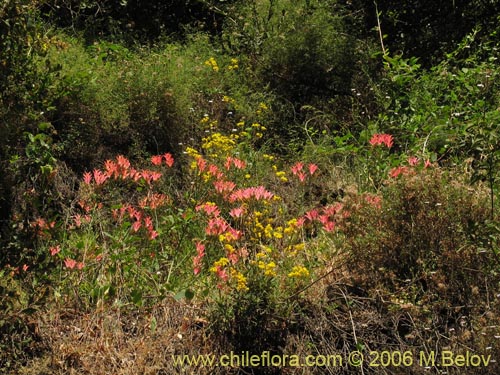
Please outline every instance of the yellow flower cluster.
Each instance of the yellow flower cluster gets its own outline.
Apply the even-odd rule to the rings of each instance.
[[[249,289],[247,283],[247,279],[242,273],[238,271],[233,268],[231,268],[230,272],[231,276],[235,281],[236,279],[236,289],[240,291],[248,291]]]
[[[309,271],[303,266],[295,266],[291,269],[293,270],[288,274],[288,277],[293,278],[309,277]]]
[[[191,147],[187,147],[185,150],[186,154],[187,154],[192,157],[192,158],[197,159],[201,156],[197,150]]]
[[[229,259],[224,257],[223,257],[216,261],[215,261],[213,265],[210,269],[210,272],[216,273],[218,270],[218,268],[222,268],[229,264]]]
[[[257,265],[260,270],[261,268],[264,272],[265,277],[266,276],[273,277],[277,275],[276,270],[276,266],[275,262],[272,261],[268,263],[266,263],[262,261],[258,261]]]
[[[261,114],[269,109],[267,105],[266,104],[261,102],[259,105],[259,107],[256,111],[257,116],[258,115],[262,115]]]
[[[223,102],[229,103],[234,105],[236,102],[236,100],[235,99],[230,97],[226,95],[224,95],[222,99]]]
[[[217,62],[214,57],[210,57],[209,59],[204,62],[205,65],[211,67],[213,71],[217,72],[219,71],[219,67],[217,63]]]
[[[263,154],[262,156],[264,160],[272,161],[276,158],[272,155],[266,154]]]
[[[232,138],[222,134],[218,132],[216,132],[207,137],[202,139],[202,148],[209,152],[211,157],[226,156],[236,147],[236,142]]]
[[[238,59],[234,58],[231,59],[231,63],[228,67],[228,70],[237,70],[239,67],[238,63],[239,63]]]
[[[277,177],[283,182],[288,182],[288,177],[287,179],[286,174],[284,171],[280,171],[276,165],[273,165],[272,168],[275,173],[276,177]]]

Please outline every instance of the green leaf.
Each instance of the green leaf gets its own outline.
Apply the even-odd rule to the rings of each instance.
[[[139,307],[143,305],[143,295],[142,291],[135,289],[131,292],[131,297],[132,301],[135,305]]]
[[[190,300],[194,298],[194,293],[192,290],[188,289],[184,289],[184,290],[179,291],[174,297],[175,300],[179,301],[183,299]]]

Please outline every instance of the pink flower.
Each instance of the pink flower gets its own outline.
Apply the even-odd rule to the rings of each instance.
[[[116,159],[117,161],[118,166],[126,170],[130,168],[130,162],[127,158],[122,155],[118,155]]]
[[[226,270],[223,269],[219,266],[217,266],[216,269],[216,274],[221,280],[226,281],[228,280],[228,276]]]
[[[163,159],[162,155],[156,155],[151,157],[151,161],[153,165],[157,166],[161,165],[162,159]]]
[[[418,164],[419,160],[420,159],[414,156],[408,158],[408,162],[410,166],[416,166]]]
[[[64,261],[65,266],[69,269],[74,269],[77,264],[78,263],[74,260],[70,258],[66,258]]]
[[[229,226],[229,224],[219,217],[215,217],[215,218],[210,219],[207,226],[205,231],[207,235],[218,235],[224,233]]]
[[[226,238],[227,241],[235,241],[241,238],[242,234],[243,233],[239,230],[237,230],[229,226],[224,234]]]
[[[306,218],[310,221],[313,221],[317,219],[319,215],[318,211],[317,209],[313,209],[309,211],[303,216]]]
[[[245,161],[229,156],[226,158],[225,167],[228,171],[229,170],[232,164],[238,169],[243,169],[247,166],[246,165]]]
[[[84,268],[84,264],[83,262],[79,262],[76,264],[76,268],[79,270],[80,270]]]
[[[93,176],[95,181],[97,185],[100,185],[104,183],[108,178],[108,176],[101,171],[97,169],[94,169],[93,172]]]
[[[172,155],[169,153],[165,153],[163,156],[168,167],[172,167],[174,163],[174,159]]]
[[[380,209],[382,205],[382,199],[380,196],[374,195],[365,195],[365,201],[374,207]]]
[[[197,166],[200,172],[202,172],[204,171],[206,167],[206,163],[207,163],[205,159],[204,159],[200,156],[199,158],[198,156],[196,163],[197,161]]]
[[[145,216],[144,223],[145,227],[149,230],[152,230],[153,228],[153,223],[151,217],[147,216],[146,218]]]
[[[252,187],[237,190],[230,195],[229,200],[231,202],[246,200],[253,198],[257,200],[267,200],[273,198],[274,194],[268,191],[262,186]]]
[[[246,162],[237,158],[233,158],[233,165],[238,169],[244,169],[246,166]]]
[[[405,166],[399,166],[390,170],[389,175],[390,177],[395,178],[399,176],[400,175],[404,175],[409,173],[409,171],[407,167]]]
[[[386,147],[391,148],[393,144],[393,139],[392,135],[388,134],[374,134],[370,140],[369,142],[372,146],[385,144]]]
[[[229,213],[231,217],[236,218],[237,218],[241,217],[244,213],[245,209],[242,207],[238,207],[231,209]]]
[[[335,228],[335,222],[333,221],[328,221],[324,223],[323,224],[323,229],[327,232],[332,232]]]
[[[196,248],[197,254],[193,259],[193,265],[194,269],[193,270],[195,275],[199,274],[201,272],[201,268],[202,260],[205,254],[205,247],[201,242],[197,242],[196,244]]]
[[[311,164],[313,163],[309,164],[309,171],[310,175],[313,175],[314,174],[317,169],[318,171],[318,166],[315,164]]]
[[[117,164],[113,161],[109,160],[106,160],[104,164],[105,168],[106,174],[108,177],[112,177],[117,178],[118,176],[118,168]]]
[[[224,174],[220,171],[216,165],[212,164],[208,167],[209,174],[217,179],[222,179],[223,176],[224,178]]]
[[[51,256],[55,256],[57,254],[61,251],[60,245],[59,245],[52,247],[49,249]]]
[[[157,231],[153,230],[149,230],[148,232],[148,236],[150,240],[153,240],[158,237],[159,233]]]
[[[343,208],[343,207],[342,203],[338,202],[335,203],[330,205],[329,205],[323,208],[323,213],[329,216],[333,216]]]
[[[214,182],[214,184],[215,190],[220,193],[229,192],[233,190],[236,186],[236,184],[230,181],[226,181],[218,180]]]
[[[84,183],[88,185],[91,183],[92,179],[92,174],[89,172],[85,172],[83,176]]]
[[[424,164],[424,168],[427,168],[432,166],[432,164],[429,159],[427,159]]]
[[[132,226],[132,230],[135,232],[137,232],[141,227],[142,226],[141,221],[137,220],[139,221],[135,221]]]
[[[216,217],[220,216],[220,211],[217,206],[213,203],[204,203],[204,204],[196,206],[195,209],[196,211],[200,211],[200,210],[204,211],[207,215]]]
[[[237,252],[233,252],[229,254],[228,253],[227,258],[230,260],[233,265],[237,263],[239,259],[239,254]]]
[[[296,164],[291,167],[291,170],[292,174],[296,175],[301,171],[302,171],[304,164],[301,162],[297,162]]]
[[[29,267],[29,266],[25,264],[23,264],[22,269],[25,273],[28,269]]]
[[[80,214],[76,214],[74,217],[75,226],[78,228],[81,226],[82,222],[82,218]]]

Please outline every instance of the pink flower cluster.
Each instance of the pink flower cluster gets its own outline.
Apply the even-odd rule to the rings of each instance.
[[[236,158],[229,156],[226,158],[225,167],[228,171],[229,170],[231,166],[232,165],[233,165],[238,169],[244,169],[246,166],[246,162],[237,158]]]
[[[196,255],[193,259],[193,266],[194,274],[197,275],[201,272],[202,260],[205,255],[205,247],[201,242],[197,242],[196,245],[196,250],[197,254]]]
[[[104,164],[104,172],[98,169],[94,169],[91,174],[90,172],[84,172],[83,179],[84,183],[88,185],[94,181],[96,185],[102,185],[109,179],[131,179],[135,181],[144,180],[149,184],[160,179],[163,175],[159,172],[146,169],[142,170],[137,170],[131,167],[130,161],[120,154],[115,160],[106,160]],[[172,155],[167,153],[162,155],[153,156],[151,160],[153,165],[160,166],[163,159],[164,159],[167,166],[171,167],[174,162]]]
[[[412,156],[408,158],[408,162],[409,166],[399,166],[392,168],[389,172],[389,177],[394,178],[396,178],[401,175],[407,175],[415,173],[414,168],[411,167],[416,167],[420,163],[420,159],[414,156]],[[423,167],[426,168],[432,167],[432,163],[428,159],[423,162]]]
[[[84,263],[82,262],[78,262],[75,260],[70,258],[66,258],[64,261],[65,267],[69,269],[75,269],[75,268],[79,270],[83,269],[84,265]]]
[[[305,213],[303,217],[299,218],[297,224],[301,226],[307,223],[312,223],[316,221],[321,222],[323,230],[327,232],[331,232],[335,229],[336,225],[336,218],[339,213],[343,210],[343,205],[339,202],[323,207],[320,209],[316,208],[309,211]],[[342,217],[348,217],[349,213],[346,211],[342,211]]]
[[[170,153],[166,153],[162,155],[155,155],[151,157],[151,161],[153,165],[158,166],[160,166],[163,160],[165,160],[165,164],[169,167],[172,167],[174,163],[174,159]]]
[[[393,144],[393,136],[389,134],[374,134],[370,140],[369,142],[372,146],[379,145],[385,145],[387,148],[391,148]]]
[[[298,162],[292,166],[291,169],[292,174],[298,177],[301,182],[304,182],[307,175],[306,174],[303,170],[304,166],[304,162]],[[318,166],[316,164],[310,163],[308,166],[309,175],[311,176],[318,170]]]
[[[158,236],[158,232],[154,229],[153,222],[151,217],[146,215],[142,210],[139,210],[130,205],[124,205],[119,209],[115,209],[112,211],[114,218],[118,220],[122,220],[126,212],[128,214],[129,218],[134,220],[131,228],[133,232],[138,232],[144,226],[150,240],[154,240]]]
[[[251,187],[235,190],[229,197],[229,202],[243,201],[252,199],[259,200],[265,200],[272,199],[274,195],[273,193],[266,190],[264,186],[259,186],[255,187]]]

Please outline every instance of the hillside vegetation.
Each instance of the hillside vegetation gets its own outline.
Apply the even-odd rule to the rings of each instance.
[[[0,372],[7,374],[429,374],[497,374],[500,366],[500,226],[499,221],[500,137],[500,4],[496,1],[419,1],[265,0],[113,1],[93,0],[0,0]],[[266,353],[276,362],[244,363],[244,355],[264,357]],[[227,366],[218,361],[232,353],[241,357]],[[308,356],[316,358],[314,365],[304,364]]]

